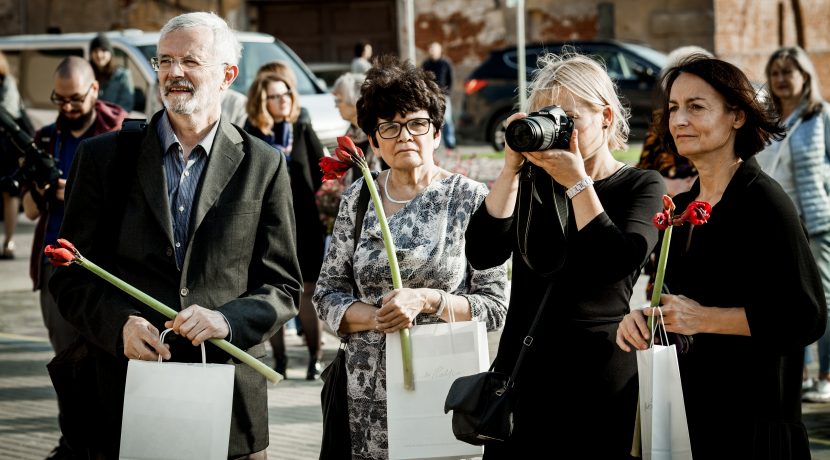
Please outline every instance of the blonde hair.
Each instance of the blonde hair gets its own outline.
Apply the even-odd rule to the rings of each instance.
[[[540,57],[537,62],[540,67],[534,73],[533,79],[528,88],[529,94],[525,111],[534,111],[548,105],[557,90],[564,89],[576,97],[601,109],[606,106],[610,107],[613,115],[607,130],[609,134],[608,145],[611,150],[626,149],[630,128],[628,122],[630,115],[629,109],[623,106],[617,94],[615,85],[611,80],[604,66],[588,56],[572,53],[560,55],[549,53]]]

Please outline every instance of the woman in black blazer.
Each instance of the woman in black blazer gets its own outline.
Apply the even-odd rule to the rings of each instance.
[[[311,381],[319,377],[321,369],[321,324],[317,317],[311,301],[323,259],[325,232],[315,200],[315,195],[322,183],[322,174],[318,165],[324,154],[323,147],[312,128],[308,114],[300,105],[295,75],[288,65],[279,61],[262,66],[249,90],[247,106],[248,118],[243,129],[274,147],[278,153],[284,155],[289,165],[297,233],[296,237],[297,253],[300,264],[304,287],[299,308],[300,322],[305,334],[309,355],[309,361],[306,378]],[[277,372],[285,375],[287,361],[284,342],[284,330],[280,329],[271,339]]]

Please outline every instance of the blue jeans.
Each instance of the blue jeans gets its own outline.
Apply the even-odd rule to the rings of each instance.
[[[455,149],[456,143],[455,133],[452,112],[451,98],[448,94],[445,98],[445,107],[444,124],[442,129],[442,133],[444,144],[447,149]]]
[[[830,231],[819,235],[811,236],[809,240],[812,254],[817,264],[822,281],[825,294],[825,299],[830,299]],[[818,341],[818,350],[819,372],[823,374],[830,374],[830,321],[828,321],[824,334]]]

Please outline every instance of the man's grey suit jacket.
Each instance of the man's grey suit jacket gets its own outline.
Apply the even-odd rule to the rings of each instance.
[[[80,145],[67,184],[66,215],[59,235],[75,244],[81,254],[177,311],[194,304],[219,311],[227,318],[232,330],[231,343],[261,359],[265,356],[264,342],[295,313],[302,284],[295,246],[295,228],[288,171],[285,159],[266,144],[221,120],[192,208],[189,241],[181,272],[176,268],[171,217],[162,165],[162,148],[155,130],[161,111],[152,120],[141,145],[138,158],[128,161],[117,161],[116,132],[90,139]],[[111,431],[107,442],[118,444],[127,360],[123,355],[122,328],[130,315],[142,315],[163,331],[165,318],[77,266],[58,270],[50,285],[63,315],[79,330],[97,358],[102,405],[114,408],[102,416],[103,429]],[[268,428],[266,380],[246,365],[237,363],[229,453],[234,457],[261,450],[268,446]],[[172,361],[200,362],[199,349],[183,338],[171,342]],[[209,362],[232,362],[227,354],[208,343]]]

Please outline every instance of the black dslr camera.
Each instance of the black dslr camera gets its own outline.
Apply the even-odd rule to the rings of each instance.
[[[574,126],[573,120],[569,118],[561,107],[552,105],[531,113],[525,118],[512,121],[506,129],[505,140],[508,146],[517,152],[530,152],[547,150],[555,148],[560,149],[568,149]]]
[[[7,144],[12,146],[18,150],[24,158],[24,164],[11,175],[0,178],[0,191],[7,192],[13,195],[19,195],[21,184],[33,183],[43,187],[58,180],[63,172],[57,167],[54,159],[36,146],[32,138],[24,131],[20,127],[6,110],[0,107],[0,131],[8,140]]]

